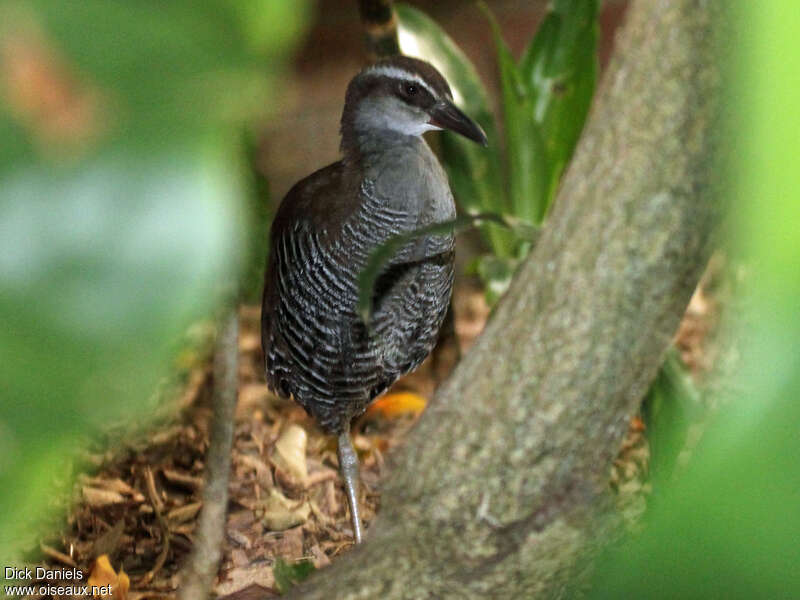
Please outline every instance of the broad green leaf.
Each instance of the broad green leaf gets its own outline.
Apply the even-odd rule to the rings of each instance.
[[[270,200],[270,185],[265,175],[256,168],[249,168],[248,172],[245,217],[249,225],[248,238],[245,245],[245,256],[243,260],[243,269],[239,287],[242,301],[256,303],[260,302],[263,289],[265,261],[268,253],[270,224],[273,217],[273,206]],[[247,130],[241,137],[248,165],[258,165],[260,146],[257,132]]]
[[[511,213],[532,223],[539,223],[546,203],[546,196],[549,185],[548,174],[548,161],[534,116],[532,100],[524,84],[519,70],[503,38],[498,24],[487,5],[480,3],[491,25],[500,73],[505,131]]]
[[[455,102],[482,126],[487,135],[488,147],[484,148],[454,133],[445,131],[441,135],[443,159],[457,201],[462,210],[469,212],[484,211],[507,212],[509,208],[504,188],[500,145],[494,120],[489,108],[486,92],[471,62],[438,24],[422,12],[408,5],[400,3],[396,6],[400,47],[404,54],[429,61],[440,70],[450,84]],[[513,240],[503,231],[490,227],[484,230],[494,251],[504,255],[512,253]]]
[[[520,61],[520,75],[532,101],[533,113],[549,162],[547,199],[539,218],[543,217],[552,200],[564,169],[569,161],[584,125],[594,91],[597,74],[597,0],[562,0],[554,3]]]

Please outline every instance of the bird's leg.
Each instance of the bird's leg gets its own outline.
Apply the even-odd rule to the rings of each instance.
[[[362,526],[360,518],[358,503],[359,469],[358,459],[350,439],[349,426],[338,436],[338,456],[340,473],[343,479],[348,502],[350,509],[355,541],[356,544],[361,543],[362,539]]]

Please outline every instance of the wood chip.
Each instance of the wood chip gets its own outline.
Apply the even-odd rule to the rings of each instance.
[[[103,555],[113,556],[116,552],[118,548],[124,532],[125,523],[124,519],[119,519],[113,527],[109,528],[105,533],[95,540],[93,547],[92,554],[96,557]]]
[[[257,584],[252,584],[248,586],[228,595],[218,598],[218,600],[263,600],[264,598],[279,597],[279,594],[272,589],[266,588]]]
[[[193,519],[197,516],[202,506],[202,502],[194,502],[174,509],[167,513],[166,518],[171,525],[177,525]]]
[[[228,537],[241,547],[247,550],[253,547],[253,543],[249,537],[240,531],[233,529],[228,529],[226,533]]]
[[[273,487],[273,481],[271,471],[265,462],[260,457],[249,454],[237,454],[235,461],[256,472],[258,484],[263,488],[266,489]]]
[[[73,559],[69,556],[63,553],[58,551],[51,547],[44,544],[40,544],[40,549],[43,554],[51,558],[60,563],[67,565],[71,567],[77,567],[77,565]]]
[[[86,503],[93,508],[99,508],[107,506],[126,502],[126,498],[118,492],[110,490],[84,486],[82,489],[83,497]]]
[[[315,568],[319,569],[328,565],[332,562],[317,543],[310,548],[310,552]]]
[[[100,477],[92,477],[84,476],[80,480],[90,487],[113,491],[130,497],[137,502],[143,502],[146,498],[137,490],[121,479],[119,478],[108,479]]]
[[[252,412],[263,407],[271,394],[266,384],[261,382],[255,382],[240,386],[235,418],[238,420],[245,420],[251,417]]]
[[[323,470],[317,471],[309,475],[307,481],[307,486],[310,487],[331,480],[335,480],[338,476],[338,472],[332,469],[324,468]]]
[[[234,567],[243,567],[249,565],[250,561],[246,551],[241,548],[235,548],[231,550],[231,560]]]
[[[171,483],[192,491],[198,491],[202,490],[204,483],[203,478],[192,476],[187,473],[169,469],[163,469],[162,473],[166,480]]]

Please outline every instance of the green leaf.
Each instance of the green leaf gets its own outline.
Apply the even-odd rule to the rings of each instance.
[[[502,36],[498,23],[491,12],[485,4],[480,3],[492,28],[500,73],[509,178],[511,213],[532,223],[540,223],[549,184],[548,177],[548,160],[534,116],[532,99],[522,79],[521,74]]]
[[[520,61],[520,76],[531,100],[534,119],[549,161],[547,174],[546,199],[539,217],[543,217],[553,199],[562,174],[571,157],[585,122],[594,92],[598,70],[597,51],[597,0],[561,0],[554,3]]]
[[[400,47],[404,54],[420,58],[430,62],[440,70],[450,84],[455,102],[482,126],[487,135],[488,147],[483,148],[457,134],[445,131],[441,134],[443,162],[457,201],[461,209],[467,212],[495,212],[508,213],[510,208],[504,189],[500,144],[494,119],[489,108],[487,94],[473,65],[461,50],[438,24],[422,12],[406,4],[398,3],[396,7]],[[493,249],[497,254],[510,255],[513,251],[513,240],[503,231],[492,227],[484,229],[484,233]]]
[[[509,287],[515,271],[519,264],[518,260],[500,257],[493,255],[484,255],[479,258],[475,266],[475,271],[484,283],[486,290],[486,298],[488,305],[493,306],[502,297]]]
[[[650,448],[650,464],[649,469],[653,479],[659,484],[668,483],[674,472],[678,456],[685,446],[691,425],[698,423],[705,416],[699,393],[691,379],[676,349],[671,347],[663,364],[642,405],[643,416],[647,427],[647,437]]]
[[[311,560],[303,559],[295,562],[289,563],[278,557],[275,562],[273,572],[278,590],[281,594],[286,594],[291,588],[305,580],[314,572],[315,568]]]

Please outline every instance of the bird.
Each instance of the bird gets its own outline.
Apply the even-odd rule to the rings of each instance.
[[[420,59],[397,55],[366,66],[348,83],[340,125],[340,160],[316,171],[294,185],[281,202],[272,223],[262,303],[261,333],[267,384],[277,395],[297,401],[316,421],[325,433],[337,436],[339,468],[349,506],[355,543],[362,542],[363,532],[358,503],[359,463],[350,439],[350,423],[402,375],[417,368],[434,347],[451,298],[454,275],[454,233],[427,235],[408,241],[389,260],[374,285],[371,319],[368,324],[358,312],[358,277],[374,249],[395,236],[455,218],[456,210],[446,173],[422,136],[427,131],[448,129],[486,147],[487,139],[482,127],[455,105],[449,84],[435,67]]]

